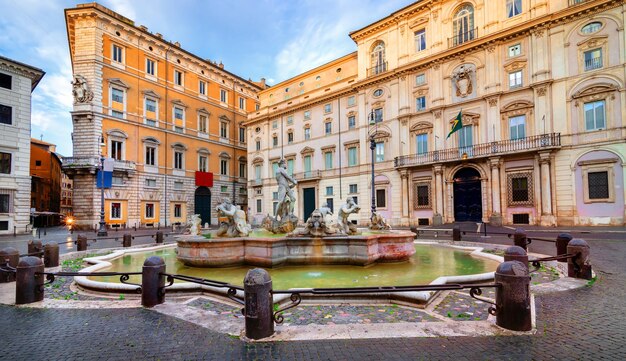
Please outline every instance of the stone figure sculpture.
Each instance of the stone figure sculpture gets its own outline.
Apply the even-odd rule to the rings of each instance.
[[[85,103],[90,102],[93,98],[93,92],[89,89],[86,78],[81,75],[75,74],[71,83],[73,87],[72,92],[74,99],[74,104]]]
[[[357,205],[352,197],[348,197],[345,204],[340,207],[338,211],[338,224],[339,232],[349,235],[359,234],[355,225],[348,221],[349,215],[353,213],[358,213],[360,210],[360,206]]]
[[[200,235],[201,219],[199,214],[195,214],[191,216],[190,221],[190,225],[189,229],[190,235],[195,236]]]
[[[244,211],[237,205],[233,205],[231,200],[228,198],[223,198],[221,203],[216,208],[219,217],[222,218],[219,229],[217,230],[216,237],[244,237],[248,236],[252,228],[246,221],[246,216]]]
[[[392,228],[391,227],[387,222],[383,216],[376,212],[375,211],[372,215],[371,219],[371,223],[369,227],[370,230],[389,230]]]
[[[297,181],[287,173],[287,165],[285,159],[280,159],[276,173],[276,178],[278,185],[278,202],[275,213],[273,217],[269,215],[265,218],[263,222],[265,229],[273,233],[282,233],[294,231],[298,221],[297,217],[293,213],[296,199],[294,189],[297,185]]]
[[[320,237],[337,233],[337,229],[327,226],[323,213],[318,208],[312,212],[310,217],[308,219],[304,228],[301,228],[293,232],[290,236],[309,236]]]
[[[456,91],[456,96],[459,97],[464,98],[472,94],[473,92],[472,75],[473,71],[470,67],[461,66],[457,72],[452,75],[452,79],[455,85]]]

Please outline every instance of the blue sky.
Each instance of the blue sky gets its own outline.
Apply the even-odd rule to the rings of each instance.
[[[226,69],[244,78],[259,79],[264,76],[270,84],[277,83],[312,68],[356,50],[356,46],[347,34],[414,2],[410,0],[305,0],[301,1],[269,0],[216,1],[184,0],[171,1],[161,0],[100,0],[101,4],[135,21],[136,25],[145,25],[153,32],[160,32],[168,41],[179,41],[183,48],[201,57],[223,62]],[[32,115],[32,136],[58,145],[58,152],[67,156],[72,154],[70,110],[72,106],[71,87],[71,69],[63,9],[76,6],[81,1],[52,0],[0,0],[0,45],[0,55],[38,67],[47,72],[33,94]]]

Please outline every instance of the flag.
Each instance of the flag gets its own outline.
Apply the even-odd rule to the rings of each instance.
[[[458,114],[454,121],[452,125],[452,127],[446,139],[450,137],[453,133],[459,130],[463,127],[462,122],[462,109]]]

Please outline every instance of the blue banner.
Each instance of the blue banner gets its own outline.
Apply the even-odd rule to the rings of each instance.
[[[104,187],[105,189],[113,187],[112,186],[112,176],[113,172],[102,171],[98,170],[96,177],[96,180],[97,188],[102,188],[102,182],[104,179]]]

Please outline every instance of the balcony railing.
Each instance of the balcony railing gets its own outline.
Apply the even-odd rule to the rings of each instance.
[[[602,68],[603,64],[602,57],[596,57],[594,58],[590,58],[585,60],[585,69],[586,71],[591,70]]]
[[[319,179],[321,178],[321,174],[320,170],[311,170],[313,171],[308,171],[300,173],[296,173],[294,174],[294,178],[301,181],[304,180],[310,180]]]
[[[474,39],[478,36],[478,29],[476,26],[476,28],[466,31],[468,32],[461,33],[453,37],[449,38],[448,39],[448,47],[450,48],[455,47],[464,43],[470,41]]]
[[[561,143],[560,133],[550,133],[518,139],[479,144],[466,147],[445,149],[418,154],[396,157],[394,161],[395,167],[405,167],[448,162],[499,155],[539,150],[560,147]]]
[[[382,62],[384,63],[380,63],[375,66],[370,68],[367,70],[368,76],[372,76],[380,74],[387,71],[388,69],[388,63],[386,62]]]
[[[94,156],[96,157],[63,157],[63,168],[67,169],[78,168],[92,168],[90,167],[98,168],[100,165],[100,157]],[[133,171],[137,168],[135,162],[124,160],[115,160],[114,165],[114,170]]]

